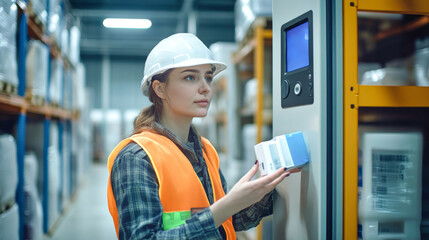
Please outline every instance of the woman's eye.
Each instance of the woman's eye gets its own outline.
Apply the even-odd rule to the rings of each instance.
[[[213,81],[213,77],[211,76],[207,76],[206,79],[206,81],[210,83],[211,82]]]
[[[185,79],[191,81],[195,80],[195,77],[191,75],[189,75],[185,77]]]

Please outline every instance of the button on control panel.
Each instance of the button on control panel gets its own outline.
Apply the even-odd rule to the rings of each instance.
[[[307,69],[306,71],[299,71],[287,74],[282,75],[281,84],[281,102],[282,108],[312,104],[314,100],[314,75],[311,69]]]
[[[300,96],[301,92],[302,86],[300,82],[297,82],[294,87],[294,94],[298,96],[299,94]]]
[[[282,99],[286,99],[288,97],[290,89],[290,85],[288,81],[287,80],[283,80],[282,82],[281,91],[281,95]]]

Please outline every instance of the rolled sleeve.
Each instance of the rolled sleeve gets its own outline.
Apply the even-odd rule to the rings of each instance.
[[[273,212],[273,196],[274,190],[266,195],[258,202],[244,209],[233,215],[233,224],[235,231],[243,231],[257,226],[264,216],[265,217],[271,215]],[[225,179],[221,171],[219,171],[222,183],[222,186],[226,194],[227,191],[227,184]]]
[[[263,217],[271,215],[273,212],[273,191],[264,196],[262,200],[248,207],[233,215],[233,224],[236,231],[243,231],[257,226]]]

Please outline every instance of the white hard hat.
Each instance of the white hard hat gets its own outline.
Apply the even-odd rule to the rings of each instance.
[[[185,67],[206,64],[211,64],[215,67],[214,69],[213,76],[224,70],[226,66],[223,62],[215,61],[210,50],[205,46],[203,42],[194,35],[189,33],[178,33],[166,38],[162,40],[152,49],[147,58],[144,69],[144,76],[141,82],[142,91],[144,95],[148,96],[149,88],[153,76],[164,72],[169,69],[181,67]]]

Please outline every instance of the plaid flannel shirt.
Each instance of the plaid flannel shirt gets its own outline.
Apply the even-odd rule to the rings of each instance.
[[[111,173],[111,183],[118,211],[119,219],[119,239],[217,239],[226,239],[223,227],[216,228],[212,214],[209,207],[195,214],[182,225],[178,227],[165,231],[162,228],[162,217],[163,209],[159,198],[158,191],[159,187],[156,175],[149,159],[145,151],[135,143],[130,143],[120,151],[115,160]],[[190,161],[204,188],[210,204],[213,204],[213,192],[205,161],[203,157],[202,148],[199,136],[193,127],[191,127],[188,142],[184,143],[171,132],[157,122],[155,131],[168,135],[182,151]],[[236,231],[240,231],[249,229],[258,225],[262,218],[271,214],[273,210],[272,192],[264,197],[261,201],[233,215],[233,225]],[[227,192],[227,186],[221,171],[219,170],[224,191]]]

